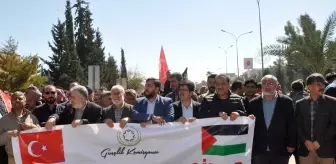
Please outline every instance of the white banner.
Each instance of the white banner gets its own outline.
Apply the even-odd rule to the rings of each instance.
[[[167,123],[162,126],[156,125],[152,125],[142,129],[138,124],[128,124],[124,129],[120,129],[117,123],[114,128],[109,128],[104,124],[98,124],[84,125],[73,129],[70,125],[62,126],[58,126],[52,131],[47,131],[43,128],[26,131],[21,133],[19,137],[12,138],[12,142],[15,160],[16,164],[49,163],[84,164],[132,164],[136,163],[151,164],[235,164],[250,164],[254,127],[254,121],[246,117],[241,117],[234,121],[227,120],[225,121],[220,118],[201,119],[189,124],[173,123]]]

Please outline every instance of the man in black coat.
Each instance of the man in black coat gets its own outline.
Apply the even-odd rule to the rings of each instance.
[[[192,96],[194,93],[195,87],[194,83],[188,80],[184,81],[182,81],[179,86],[179,95],[180,101],[173,103],[174,111],[174,121],[177,121],[183,123],[183,124],[187,122],[192,122],[198,118],[199,118],[200,107],[201,107],[200,103],[196,102],[197,101],[192,100]]]
[[[288,164],[290,154],[293,153],[296,147],[297,136],[295,116],[292,101],[288,96],[281,95],[276,92],[276,88],[278,84],[277,78],[272,75],[267,75],[262,78],[262,95],[255,98],[250,101],[249,108],[249,114],[253,114],[256,118],[254,134],[254,138],[252,152],[252,163],[257,164]]]
[[[223,74],[218,74],[215,79],[215,83],[216,93],[212,94],[209,95],[203,98],[201,105],[200,117],[203,118],[222,117],[225,121],[229,116],[231,120],[235,120],[237,117],[242,116],[246,116],[246,111],[244,107],[242,98],[240,96],[233,93],[229,90],[230,88],[230,79],[227,75]]]
[[[307,86],[310,92],[310,96],[306,97],[302,99],[296,103],[296,111],[298,127],[298,132],[299,146],[298,150],[299,158],[301,164],[333,164],[334,159],[336,152],[335,140],[336,136],[336,113],[335,109],[336,105],[336,99],[332,97],[323,94],[325,86],[325,81],[324,76],[320,74],[315,73],[307,77]]]
[[[99,123],[101,122],[102,110],[100,106],[88,100],[88,92],[86,88],[83,86],[79,85],[74,87],[70,90],[71,98],[71,103],[67,103],[64,109],[64,110],[61,111],[50,116],[45,126],[47,130],[48,129],[52,129],[54,125],[61,125],[72,124],[73,127],[77,127],[83,124],[90,124]]]

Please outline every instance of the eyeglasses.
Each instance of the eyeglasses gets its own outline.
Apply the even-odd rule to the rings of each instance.
[[[271,85],[275,85],[275,83],[273,82],[262,82],[262,85],[266,86],[266,85],[270,86]]]
[[[53,95],[57,93],[52,91],[50,92],[43,92],[47,95],[52,94]]]

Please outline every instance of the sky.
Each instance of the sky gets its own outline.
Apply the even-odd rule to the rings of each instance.
[[[161,45],[163,45],[169,69],[173,72],[182,72],[188,66],[188,75],[190,80],[197,81],[205,80],[207,71],[218,73],[226,73],[225,66],[226,61],[224,50],[219,48],[234,45],[227,53],[228,73],[237,73],[237,61],[235,40],[231,35],[221,32],[221,29],[237,35],[250,31],[254,32],[241,37],[238,42],[240,75],[243,71],[243,58],[254,58],[254,68],[262,68],[259,55],[260,49],[258,10],[256,0],[140,0],[88,0],[92,14],[94,27],[99,28],[103,37],[106,54],[111,53],[120,65],[120,51],[122,47],[125,52],[126,62],[129,69],[137,70],[147,77],[159,77],[158,65]],[[1,20],[0,31],[0,43],[12,36],[19,42],[18,54],[22,55],[37,54],[41,57],[46,59],[53,54],[48,46],[48,41],[52,41],[51,31],[52,25],[56,23],[58,19],[64,20],[65,0],[0,0],[0,16]],[[274,44],[277,37],[284,35],[284,26],[288,20],[297,25],[297,18],[302,14],[308,13],[316,22],[318,28],[322,28],[327,18],[335,9],[336,0],[260,0],[263,41],[264,45]],[[265,67],[271,65],[273,58],[265,57]],[[75,4],[75,0],[70,1]]]

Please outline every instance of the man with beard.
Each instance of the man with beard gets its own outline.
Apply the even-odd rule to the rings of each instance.
[[[293,153],[296,147],[297,139],[297,133],[296,124],[293,105],[291,100],[288,96],[282,95],[277,92],[278,81],[276,77],[272,75],[266,75],[261,79],[262,89],[262,95],[255,98],[251,100],[249,106],[248,111],[256,117],[254,133],[252,152],[252,164],[288,164],[290,154]]]
[[[64,109],[60,112],[54,114],[50,116],[45,126],[46,129],[51,130],[57,123],[57,125],[61,125],[72,124],[72,127],[77,127],[83,124],[87,124],[100,123],[101,121],[101,116],[102,112],[101,107],[94,103],[88,100],[89,96],[88,92],[86,88],[86,87],[79,85],[73,87],[70,91],[71,99],[71,103],[66,104]]]
[[[44,87],[43,92],[43,97],[45,101],[45,104],[43,104],[35,108],[35,110],[33,110],[33,113],[37,118],[39,122],[42,127],[44,126],[49,117],[57,112],[61,112],[62,109],[63,111],[64,106],[59,105],[56,103],[57,95],[57,90],[55,86],[51,85],[48,85]]]
[[[208,76],[207,81],[207,87],[208,89],[207,93],[205,93],[199,96],[198,99],[199,102],[202,102],[203,98],[211,94],[214,94],[215,90],[215,80],[216,74],[212,74]]]
[[[257,89],[257,84],[255,80],[253,79],[249,79],[244,82],[244,89],[245,97],[243,99],[245,109],[248,110],[249,102],[258,95],[256,95]]]
[[[148,124],[155,123],[162,125],[166,122],[172,122],[174,117],[174,110],[172,104],[172,100],[169,98],[158,95],[160,88],[161,84],[159,80],[154,78],[148,78],[146,81],[144,95],[146,96],[137,99],[132,111],[131,118],[133,120]]]
[[[8,156],[8,164],[15,164],[13,152],[12,148],[11,137],[15,137],[19,135],[20,131],[39,127],[37,118],[33,115],[31,113],[28,109],[25,108],[26,103],[26,99],[23,92],[16,91],[11,97],[12,111],[4,116],[0,119],[0,146],[1,146],[5,145]]]
[[[230,120],[234,120],[239,116],[246,116],[246,112],[243,103],[242,98],[238,95],[234,94],[229,90],[230,86],[230,78],[225,74],[220,74],[215,77],[215,82],[216,92],[205,97],[204,98],[202,102],[201,107],[200,116],[203,118],[222,117],[225,121],[229,115],[230,119]]]
[[[125,91],[123,87],[120,85],[116,85],[111,88],[111,98],[113,103],[111,106],[104,109],[103,108],[102,115],[102,121],[106,123],[108,127],[112,128],[114,127],[114,123],[120,123],[120,127],[123,128],[130,120],[130,116],[131,112],[130,111],[132,110],[133,106],[126,103],[125,104],[124,97]]]
[[[336,113],[335,109],[336,103],[336,99],[332,97],[323,94],[325,86],[325,80],[322,74],[314,73],[307,77],[306,83],[309,91],[310,91],[310,95],[298,101],[297,101],[295,110],[297,118],[298,128],[298,135],[299,145],[298,150],[299,160],[301,164],[333,164],[334,159],[336,152],[335,142],[336,134]]]

